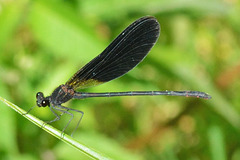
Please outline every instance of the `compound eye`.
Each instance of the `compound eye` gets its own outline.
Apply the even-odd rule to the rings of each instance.
[[[36,98],[41,97],[43,97],[43,93],[42,92],[38,92],[36,95]]]
[[[48,104],[49,103],[45,100],[43,100],[41,106],[46,107]]]
[[[37,106],[40,107],[41,107],[42,104],[37,101]]]

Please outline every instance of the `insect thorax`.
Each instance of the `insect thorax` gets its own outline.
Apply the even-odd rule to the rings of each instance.
[[[73,98],[74,92],[74,91],[70,86],[66,85],[62,85],[64,84],[61,85],[54,90],[51,96],[51,103],[54,105],[61,104],[66,102]]]

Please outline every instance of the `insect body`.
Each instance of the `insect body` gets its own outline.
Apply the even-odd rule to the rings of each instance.
[[[207,94],[203,92],[193,91],[141,91],[119,92],[97,93],[77,92],[76,89],[80,89],[98,85],[112,80],[121,76],[125,74],[132,69],[143,60],[148,53],[156,42],[159,36],[160,32],[160,26],[158,22],[155,18],[150,16],[146,16],[139,19],[134,22],[125,29],[103,52],[83,67],[72,76],[66,83],[61,85],[56,88],[50,96],[44,97],[43,92],[38,92],[36,96],[37,100],[37,106],[42,107],[48,106],[51,110],[57,117],[49,123],[59,120],[61,115],[63,114],[67,114],[71,115],[71,118],[63,130],[64,131],[69,124],[73,118],[73,114],[68,111],[70,110],[75,111],[81,114],[81,117],[78,123],[79,124],[83,116],[83,112],[75,109],[69,108],[62,106],[62,104],[72,99],[81,99],[93,97],[102,97],[125,96],[142,96],[149,95],[153,96],[158,95],[181,96],[190,97],[194,97],[208,99],[212,98]],[[60,111],[62,114],[58,115],[55,111]]]

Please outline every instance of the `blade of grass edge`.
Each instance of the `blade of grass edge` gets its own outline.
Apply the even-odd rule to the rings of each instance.
[[[70,136],[66,134],[65,133],[63,137],[61,131],[55,128],[34,116],[30,114],[23,115],[27,112],[14,104],[8,101],[0,96],[0,100],[8,106],[13,109],[20,114],[33,123],[47,132],[71,146],[77,149],[85,154],[90,157],[94,159],[109,160],[111,160],[108,158],[103,156],[102,154],[95,151],[75,140]]]

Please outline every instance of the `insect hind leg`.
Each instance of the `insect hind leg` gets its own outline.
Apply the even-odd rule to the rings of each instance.
[[[69,109],[70,110],[81,114],[81,116],[77,123],[77,125],[71,134],[72,138],[73,136],[73,135],[77,129],[81,121],[84,114],[85,113],[79,110],[74,109],[65,107],[60,105],[59,105],[56,107],[67,110],[68,111],[66,111],[68,115],[69,113],[72,117],[68,122],[66,126],[64,127],[63,132],[65,130],[72,120],[74,116],[73,115],[72,113],[68,112]]]
[[[73,137],[73,135],[77,129],[81,121],[84,114],[84,112],[80,111],[79,112],[81,115],[80,119],[78,120],[77,125],[71,134],[71,137]]]

